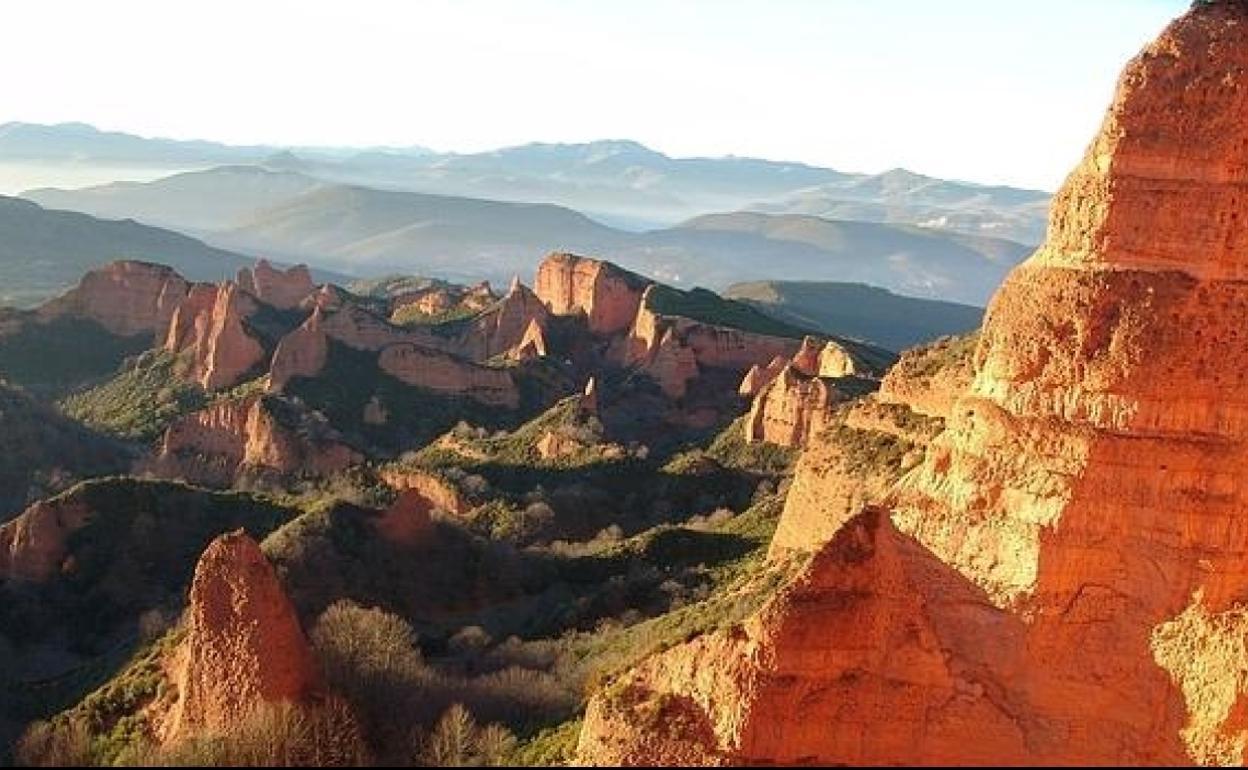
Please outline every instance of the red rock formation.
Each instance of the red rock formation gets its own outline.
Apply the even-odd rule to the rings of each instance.
[[[384,468],[379,473],[382,480],[391,487],[402,492],[412,492],[419,495],[427,501],[431,507],[458,515],[469,512],[473,506],[453,483],[431,473],[414,469],[398,467]]]
[[[247,330],[245,320],[259,310],[256,301],[231,281],[221,285],[195,284],[172,315],[164,345],[165,349],[181,358],[186,368],[186,376],[209,390],[227,388],[237,384],[266,358],[264,348]]]
[[[871,376],[871,374],[845,347],[834,341],[829,340],[825,342],[819,354],[816,372],[821,377]]]
[[[61,568],[67,554],[66,545],[68,537],[86,523],[91,514],[90,509],[80,502],[54,499],[33,504],[17,517],[0,527],[0,581],[17,581],[44,582],[55,576]]]
[[[319,305],[303,324],[280,340],[270,361],[269,390],[280,391],[295,377],[314,377],[324,369],[328,359],[329,345],[328,336],[322,329],[324,315]]]
[[[753,399],[756,395],[779,375],[789,362],[782,357],[777,356],[763,368],[755,364],[747,372],[738,389],[738,394],[744,397]]]
[[[87,273],[76,288],[40,307],[37,316],[46,320],[65,316],[92,320],[115,334],[126,336],[163,333],[176,308],[188,291],[189,285],[176,271],[166,266],[134,261],[118,261]]]
[[[578,410],[585,414],[596,415],[599,413],[599,404],[598,387],[596,378],[590,377],[587,382],[578,402]]]
[[[405,547],[413,546],[427,541],[433,532],[433,521],[431,514],[434,507],[429,499],[419,490],[410,488],[401,491],[393,504],[387,508],[375,522],[376,529],[388,542]]]
[[[653,657],[590,701],[578,749],[579,762],[598,765],[711,764],[771,765],[966,764],[1016,763],[1030,756],[1023,724],[993,683],[983,681],[983,669],[1007,657],[982,632],[991,628],[1003,640],[1018,638],[1020,624],[1004,618],[954,572],[893,527],[886,514],[872,510],[855,518],[758,613],[742,626],[710,634]]]
[[[792,357],[791,364],[799,373],[808,376],[814,376],[820,373],[821,346],[813,337],[807,336],[802,341],[801,345]]]
[[[545,341],[541,331],[549,314],[545,304],[528,288],[515,281],[506,295],[476,316],[458,338],[453,351],[473,361],[483,361],[500,354],[508,354],[524,346],[527,340],[533,346],[535,352],[540,345],[541,355],[545,355]],[[536,328],[535,335],[530,332],[531,326]]]
[[[1239,522],[1248,503],[1248,337],[1238,327],[1248,305],[1248,228],[1240,218],[1248,176],[1248,5],[1238,0],[1197,4],[1128,66],[1100,134],[1055,200],[1047,244],[1011,274],[991,304],[974,361],[975,379],[949,413],[945,430],[892,496],[894,530],[875,524],[872,548],[846,548],[860,524],[845,523],[814,558],[807,584],[824,589],[760,615],[760,631],[728,649],[715,636],[675,648],[633,674],[646,700],[662,693],[689,705],[690,720],[710,724],[715,740],[696,742],[707,757],[762,763],[1241,764],[1248,739],[1243,661],[1248,635],[1248,537]],[[662,739],[629,723],[639,709],[603,697],[587,716],[582,760],[652,762],[646,743]],[[690,662],[715,643],[715,657]],[[732,682],[705,681],[713,669]]]
[[[175,656],[178,697],[166,726],[165,740],[174,740],[198,734],[228,734],[249,712],[266,703],[305,702],[317,692],[320,683],[313,658],[295,612],[274,571],[255,541],[240,530],[217,538],[206,549],[198,562],[190,591],[187,635]]]
[[[297,474],[328,475],[363,461],[361,456],[341,442],[334,431],[316,414],[286,414],[282,420],[274,412],[275,403],[264,396],[257,395],[238,399],[221,400],[204,409],[176,420],[165,432],[160,451],[148,469],[157,475],[217,486],[229,486],[241,473],[266,472],[284,475]],[[302,421],[299,425],[284,424],[295,419]]]
[[[253,268],[243,268],[238,272],[237,282],[241,288],[263,302],[280,309],[294,309],[316,290],[308,268],[304,265],[296,265],[284,271],[273,268],[267,260],[260,259]]]
[[[649,282],[645,279],[607,262],[564,253],[555,253],[546,257],[539,266],[535,286],[536,293],[554,315],[574,315],[582,312],[587,317],[589,330],[594,334],[607,335],[623,332],[631,326],[637,313],[643,290]]]
[[[820,377],[803,374],[795,364],[790,364],[755,396],[745,422],[744,428],[746,441],[751,443],[766,442],[789,447],[802,447],[823,428],[830,418],[834,404],[846,400],[847,396],[839,392],[833,383]]]
[[[974,375],[974,353],[977,334],[964,337],[949,337],[906,351],[882,379],[878,397],[882,402],[902,405],[921,414],[942,418],[949,415],[955,402],[970,386]]]
[[[404,383],[420,387],[443,395],[467,397],[489,405],[511,408],[519,406],[519,392],[508,371],[504,369],[484,366],[467,361],[441,351],[409,343],[389,345],[381,351],[378,362],[381,369]]]
[[[544,331],[535,319],[531,319],[519,344],[514,347],[509,353],[509,357],[515,360],[527,360],[544,357],[548,354],[548,350]]]

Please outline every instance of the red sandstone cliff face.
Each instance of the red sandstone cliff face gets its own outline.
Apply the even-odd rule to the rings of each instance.
[[[846,400],[846,396],[838,392],[834,384],[820,377],[801,374],[796,364],[789,364],[755,396],[745,422],[744,430],[747,442],[766,442],[789,447],[802,447],[828,423],[834,404]]]
[[[77,287],[58,298],[45,303],[38,311],[39,318],[47,319],[68,316],[92,320],[115,334],[126,336],[163,333],[176,308],[188,291],[189,285],[175,270],[165,266],[133,261],[118,261],[86,274]]]
[[[227,388],[237,384],[265,359],[264,347],[247,330],[244,321],[259,309],[255,299],[230,281],[220,285],[196,284],[176,309],[169,324],[164,346],[166,350],[179,356],[184,362],[187,377],[209,390]]]
[[[949,415],[956,400],[970,387],[974,374],[974,355],[978,334],[952,338],[944,338],[904,352],[898,361],[882,379],[878,398],[883,402],[903,405],[924,415],[943,418]]]
[[[265,703],[304,702],[320,687],[315,663],[294,610],[273,569],[254,540],[241,531],[220,536],[209,545],[198,562],[189,597],[189,631],[175,657],[178,697],[165,728],[165,740],[174,740],[199,733],[226,734],[253,709]]]
[[[177,420],[166,430],[160,450],[147,469],[160,476],[215,486],[229,486],[243,473],[256,473],[328,475],[362,461],[362,456],[342,443],[335,432],[316,415],[299,413],[292,407],[283,409],[283,414],[274,414],[279,404],[264,396],[257,395],[239,399],[224,400]],[[298,426],[285,424],[294,419],[301,421]]]
[[[273,268],[267,260],[260,259],[253,268],[242,268],[238,274],[237,283],[242,289],[261,301],[277,308],[287,310],[298,307],[316,289],[306,265],[296,265],[284,271]]]
[[[519,405],[519,392],[508,371],[469,362],[444,352],[410,343],[401,343],[386,347],[381,351],[378,362],[381,369],[402,382],[427,389],[443,395],[468,397],[485,404],[513,409]]]
[[[438,509],[457,515],[461,515],[471,510],[473,506],[453,483],[431,473],[409,468],[393,467],[379,471],[380,478],[391,487],[403,493],[411,493],[417,495],[426,501],[431,509]]]
[[[328,336],[322,328],[324,314],[318,306],[302,325],[281,339],[275,349],[270,364],[268,389],[280,392],[294,377],[314,377],[322,371],[328,361],[329,349]]]
[[[855,763],[1240,764],[1245,758],[1243,653],[1248,635],[1248,541],[1239,525],[1246,503],[1248,337],[1238,327],[1248,308],[1248,230],[1241,216],[1248,165],[1248,6],[1241,2],[1199,3],[1129,65],[1099,136],[1056,198],[1047,243],[1009,277],[992,302],[974,358],[974,379],[947,413],[947,427],[890,496],[892,524],[849,519],[815,555],[805,577],[763,612],[740,640],[714,635],[666,652],[624,680],[637,688],[631,699],[600,696],[591,707],[581,743],[583,761],[649,763],[667,758],[662,737],[638,725],[639,704],[664,696],[686,705],[687,722],[707,727],[688,741],[709,761]],[[698,674],[721,671],[730,684]]]
[[[545,258],[539,267],[535,284],[536,293],[554,315],[571,315],[582,313],[587,317],[589,330],[594,334],[609,335],[627,330],[634,321],[642,295],[648,281],[610,263],[565,253],[554,253]]]
[[[0,526],[0,581],[44,582],[55,576],[61,568],[67,554],[66,546],[67,538],[86,523],[92,512],[82,503],[73,501],[51,500],[34,503],[19,516]]]
[[[537,295],[518,281],[514,281],[507,294],[475,317],[456,341],[453,351],[472,361],[483,361],[498,355],[508,354],[524,345],[526,340],[536,346],[540,345],[544,356],[545,342],[541,334],[549,314],[547,307]],[[536,333],[530,333],[530,327],[535,327]]]

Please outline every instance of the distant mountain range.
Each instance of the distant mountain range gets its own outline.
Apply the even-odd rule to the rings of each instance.
[[[192,170],[231,164],[264,165],[271,170],[298,172],[320,180],[367,187],[496,200],[555,204],[575,209],[609,225],[632,230],[657,229],[708,213],[743,210],[912,225],[1013,239],[1031,245],[1043,237],[1048,193],[935,179],[900,169],[876,175],[855,174],[797,163],[741,158],[673,158],[632,141],[610,140],[576,144],[531,144],[472,154],[438,153],[420,147],[368,148],[232,146],[211,142],[153,139],[97,130],[84,124],[43,125],[12,123],[0,126],[0,163],[47,163],[51,169],[45,181],[29,185],[76,186],[91,163],[112,167],[128,165]],[[76,173],[61,181],[68,163]],[[150,174],[108,177],[150,179]]]
[[[984,312],[983,308],[955,303],[900,296],[881,289],[860,284],[831,282],[760,281],[733,285],[726,290],[724,297],[747,303],[775,318],[798,326],[872,342],[893,350],[904,350],[941,336],[962,334],[979,328]]]
[[[1030,249],[1015,242],[920,227],[872,222],[837,222],[814,217],[743,212],[707,215],[674,226],[639,233],[608,226],[567,207],[376,189],[328,182],[302,173],[233,165],[176,175],[148,183],[121,182],[80,190],[31,190],[24,195],[46,207],[81,211],[103,218],[128,218],[192,235],[220,248],[287,261],[299,261],[357,275],[412,272],[464,281],[506,281],[512,274],[528,272],[536,256],[554,249],[600,254],[663,282],[721,288],[737,281],[783,276],[792,279],[866,282],[906,293],[982,304],[1004,276]]]
[[[240,267],[252,265],[253,260],[205,244],[185,235],[129,221],[107,221],[76,212],[46,210],[30,201],[0,196],[0,305],[31,306],[70,287],[88,270],[121,258],[128,258],[161,262],[169,265],[193,280],[219,280],[233,275]]]

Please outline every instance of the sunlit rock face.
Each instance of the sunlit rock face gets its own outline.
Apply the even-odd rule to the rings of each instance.
[[[40,317],[48,320],[65,316],[95,321],[109,331],[122,336],[163,333],[176,308],[186,295],[189,285],[177,272],[167,266],[135,261],[117,261],[87,273],[76,287],[60,297],[44,304],[38,311]]]
[[[260,704],[285,702],[300,703],[314,694],[320,685],[316,665],[292,604],[278,581],[276,573],[254,540],[241,530],[218,537],[206,548],[197,565],[189,596],[188,631],[173,660],[178,696],[165,727],[165,739],[174,740],[201,733],[227,735]]]
[[[626,331],[633,323],[647,282],[640,277],[610,263],[566,253],[554,253],[545,258],[539,267],[535,284],[535,293],[555,315],[571,315],[582,313],[586,316],[589,330],[595,334],[608,335]]]
[[[663,694],[684,710],[683,756],[697,761],[855,763],[1241,764],[1248,733],[1244,653],[1248,632],[1248,346],[1248,207],[1248,3],[1199,2],[1128,65],[1099,135],[1055,199],[1047,243],[1008,277],[989,307],[966,391],[948,406],[946,429],[929,447],[925,460],[886,496],[892,514],[871,527],[852,517],[814,555],[803,580],[824,585],[826,599],[785,605],[781,596],[728,644],[719,636],[696,640],[649,662],[622,680],[638,687],[626,698],[594,700],[581,741],[582,760],[649,764],[676,750],[638,724],[639,705]],[[870,557],[849,557],[844,543],[851,528],[874,532]],[[692,669],[682,663],[709,646],[717,651]],[[859,642],[842,643],[851,619]],[[857,566],[837,571],[837,559]]]

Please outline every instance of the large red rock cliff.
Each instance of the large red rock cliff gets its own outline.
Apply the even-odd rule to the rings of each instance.
[[[1055,200],[1047,243],[1009,276],[991,304],[974,359],[974,375],[924,459],[890,495],[891,515],[841,524],[795,585],[801,602],[776,601],[726,645],[721,634],[678,647],[629,675],[635,691],[626,698],[599,696],[589,713],[580,749],[584,761],[650,763],[667,759],[660,738],[640,726],[629,703],[667,696],[685,705],[687,722],[708,727],[687,740],[706,761],[879,764],[1241,764],[1248,738],[1243,649],[1248,638],[1248,536],[1241,520],[1248,505],[1248,336],[1240,330],[1248,305],[1248,223],[1242,219],[1248,170],[1248,3],[1199,2],[1128,66],[1100,133]]]
[[[607,262],[564,253],[554,253],[545,258],[539,267],[535,284],[536,293],[554,315],[571,315],[582,313],[587,317],[589,331],[596,334],[607,335],[621,332],[629,328],[636,315],[642,293],[649,282],[643,278]]]
[[[187,636],[175,655],[177,698],[165,729],[165,740],[174,740],[199,733],[228,734],[249,712],[266,703],[305,702],[320,686],[315,662],[292,605],[278,581],[274,570],[254,540],[240,530],[217,538],[208,546],[197,564],[189,598],[189,627]]]
[[[135,261],[118,261],[87,273],[76,288],[40,307],[39,318],[48,319],[66,316],[93,320],[114,334],[125,336],[163,333],[176,308],[188,291],[190,285],[175,271],[167,266]]]
[[[246,319],[259,310],[257,301],[232,281],[220,285],[208,284],[195,284],[172,315],[164,345],[165,350],[178,355],[184,364],[187,377],[209,390],[227,388],[239,383],[264,360],[265,352],[260,342],[251,335],[245,325]]]

